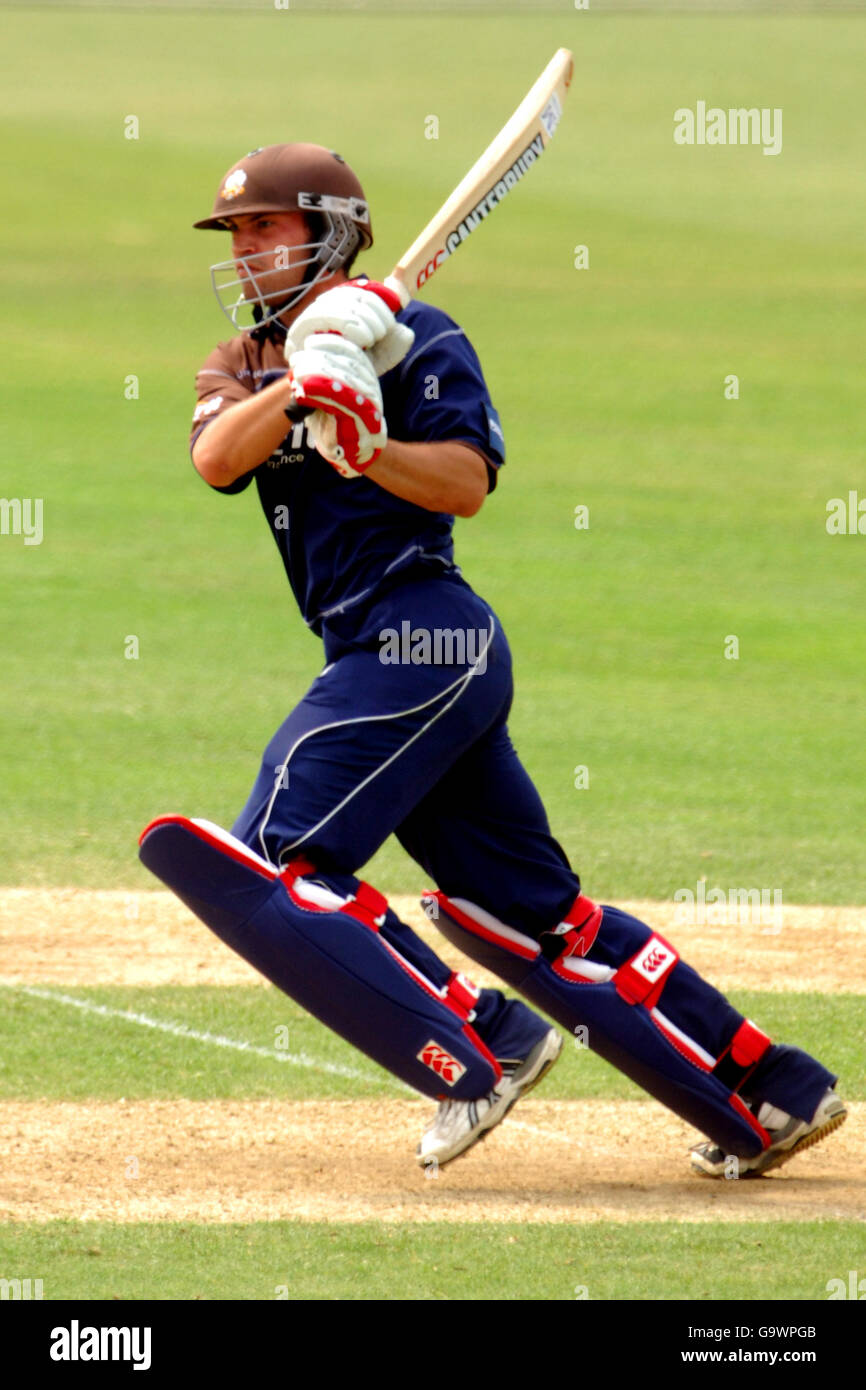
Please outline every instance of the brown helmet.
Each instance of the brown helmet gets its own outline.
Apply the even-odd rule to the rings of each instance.
[[[268,277],[262,269],[245,262],[248,280],[256,286],[256,299],[235,292],[244,288],[236,275],[236,260],[218,263],[211,268],[212,280],[219,303],[237,329],[245,327],[236,317],[242,308],[252,309],[256,323],[265,325],[307,292],[314,283],[351,262],[359,251],[368,248],[373,242],[369,210],[359,179],[338,153],[311,143],[270,145],[250,152],[232,166],[221,181],[211,215],[194,223],[194,228],[227,230],[227,218],[250,214],[300,211],[307,214],[313,240],[295,250],[308,252],[303,262],[307,267],[304,284],[287,299],[266,292],[261,283]]]
[[[221,182],[211,215],[194,223],[194,227],[202,229],[225,229],[225,218],[241,214],[288,211],[334,211],[349,217],[358,228],[363,250],[372,244],[369,210],[360,181],[340,155],[321,146],[307,143],[270,145],[254,150],[231,167]]]

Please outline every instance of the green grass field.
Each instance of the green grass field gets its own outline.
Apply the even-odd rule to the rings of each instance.
[[[72,995],[55,987],[34,995],[0,987],[0,1099],[138,1099],[181,1095],[189,1099],[234,1098],[310,1099],[352,1097],[361,1094],[398,1097],[411,1094],[398,1080],[356,1051],[274,988],[189,986],[140,989],[77,987]],[[851,1101],[866,1100],[866,1062],[862,1041],[863,1000],[861,995],[781,994],[729,991],[731,1002],[746,1016],[760,1018],[768,1031],[817,1054],[845,1079],[845,1094]],[[573,1048],[544,1083],[543,1099],[640,1099],[643,1094],[637,1086],[588,1050]],[[238,1045],[229,1051],[177,1035],[180,1028],[202,1037],[214,1031]],[[289,1053],[315,1060],[318,1066],[288,1065],[275,1041],[286,1028]]]
[[[308,139],[338,148],[361,173],[372,208],[375,245],[360,268],[382,276],[477,156],[558,45],[575,50],[575,81],[561,129],[545,158],[505,207],[436,278],[427,296],[462,322],[478,351],[506,433],[509,463],[479,516],[457,523],[457,552],[467,578],[501,613],[516,658],[517,691],[511,731],[564,847],[597,900],[665,899],[697,882],[780,887],[787,903],[866,904],[862,849],[866,788],[863,616],[866,535],[828,535],[827,502],[866,491],[862,373],[866,203],[862,169],[866,17],[858,14],[671,14],[580,11],[459,15],[382,13],[4,7],[0,105],[7,156],[2,225],[3,497],[44,499],[43,543],[0,534],[3,677],[0,699],[6,813],[0,822],[0,877],[6,886],[154,887],[135,857],[138,832],[156,814],[174,809],[229,824],[245,798],[265,742],[321,666],[321,648],[300,623],[254,494],[223,499],[197,479],[186,448],[196,367],[228,328],[209,289],[208,264],[228,253],[220,237],[192,232],[225,169],[251,146]],[[476,1297],[570,1299],[579,1283],[596,1299],[823,1298],[825,1277],[866,1265],[862,1236],[836,1221],[762,1225],[484,1226],[319,1226],[314,1222],[209,1226],[7,1223],[0,1230],[0,1268],[51,1272],[51,1297],[268,1298],[291,1263],[291,1298],[460,1298],[471,1265]],[[364,1080],[226,1053],[0,988],[0,1096],[5,1099],[396,1096],[392,1081],[272,991],[221,988],[97,989],[82,979],[74,997],[269,1046],[280,1022],[321,1061],[363,1072]],[[837,1067],[851,1100],[865,1100],[863,995],[810,996],[806,978],[798,995],[744,994],[734,1002]],[[783,109],[783,151],[675,145],[674,110],[697,103]],[[634,1097],[638,1092],[588,1055],[546,1082],[544,1098]],[[386,844],[364,873],[385,892],[415,892],[428,885],[396,844]],[[575,507],[589,507],[589,529],[575,529]],[[575,269],[575,247],[588,246],[589,269]],[[439,139],[424,139],[429,114],[439,116]],[[138,117],[139,139],[124,138],[127,117]]]
[[[812,1267],[814,1248],[821,1248],[822,1270],[846,1270],[863,1257],[863,1238],[839,1222],[750,1224],[745,1231],[715,1223],[675,1229],[655,1223],[561,1229],[554,1226],[451,1224],[425,1226],[423,1236],[411,1226],[363,1224],[338,1232],[322,1223],[280,1222],[212,1227],[170,1223],[126,1228],[104,1223],[51,1223],[31,1231],[0,1229],[0,1256],[5,1268],[41,1268],[53,1270],[53,1299],[187,1299],[394,1300],[432,1301],[474,1298],[509,1301],[706,1300],[825,1299],[827,1282]]]

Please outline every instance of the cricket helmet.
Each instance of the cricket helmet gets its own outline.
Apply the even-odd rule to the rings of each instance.
[[[338,153],[312,143],[271,145],[250,152],[230,168],[221,181],[211,215],[192,224],[199,229],[228,230],[228,219],[241,215],[299,211],[305,215],[310,226],[312,241],[287,249],[289,261],[277,266],[272,252],[224,261],[211,266],[211,278],[218,301],[236,329],[265,326],[303,297],[314,284],[349,263],[359,251],[368,248],[373,241],[369,210],[359,179]],[[268,290],[268,278],[286,269],[287,264],[304,267],[304,281],[294,290]],[[238,320],[244,308],[253,316],[250,324]],[[243,293],[245,283],[254,291],[252,295]],[[243,266],[244,278],[239,278],[238,267]]]

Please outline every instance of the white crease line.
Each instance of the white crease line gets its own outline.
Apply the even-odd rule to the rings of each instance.
[[[379,1077],[350,1067],[327,1063],[303,1053],[289,1053],[257,1046],[246,1042],[207,1032],[199,1032],[181,1024],[175,1024],[155,1019],[143,1014],[96,1004],[67,995],[31,986],[17,986],[17,992],[77,1008],[83,1012],[110,1018],[117,1018],[172,1035],[311,1069],[332,1075],[369,1084],[387,1084]],[[411,1095],[417,1094],[395,1079],[393,1083]]]
[[[564,1134],[559,1131],[552,1131],[532,1124],[509,1118],[507,1124],[508,1130],[518,1129],[549,1140],[556,1140],[574,1146],[575,1142],[574,1136]]]

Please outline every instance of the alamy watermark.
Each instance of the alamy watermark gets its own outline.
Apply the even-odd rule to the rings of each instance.
[[[464,666],[473,666],[478,674],[486,672],[487,652],[491,632],[487,629],[439,629],[413,628],[410,621],[402,620],[399,631],[394,628],[381,629],[379,635],[379,659],[382,664]]]
[[[680,145],[762,145],[764,155],[777,156],[782,150],[782,108],[733,108],[707,107],[706,101],[698,100],[695,108],[678,108],[674,113],[673,141]]]
[[[31,1300],[43,1300],[43,1278],[27,1278],[0,1278],[0,1300],[26,1301]]]
[[[69,1326],[59,1325],[52,1329],[49,1356],[53,1361],[121,1361],[133,1363],[133,1370],[148,1370],[151,1365],[152,1328],[145,1326],[81,1326],[79,1319],[72,1319]]]
[[[866,1277],[859,1277],[858,1270],[849,1270],[847,1280],[839,1277],[830,1279],[825,1286],[828,1296],[828,1301],[849,1299],[856,1301],[866,1301]]]
[[[707,889],[706,882],[698,881],[694,890],[681,888],[674,893],[674,901],[677,906],[676,920],[679,924],[698,925],[761,925],[771,934],[781,931],[783,923],[782,890],[778,888],[731,888],[727,891],[719,887]]]
[[[866,497],[860,499],[857,490],[848,490],[847,498],[830,498],[826,504],[827,518],[825,524],[827,533],[833,535],[866,535]]]
[[[20,498],[0,498],[0,535],[23,535],[25,545],[41,545],[43,538],[43,499]]]

